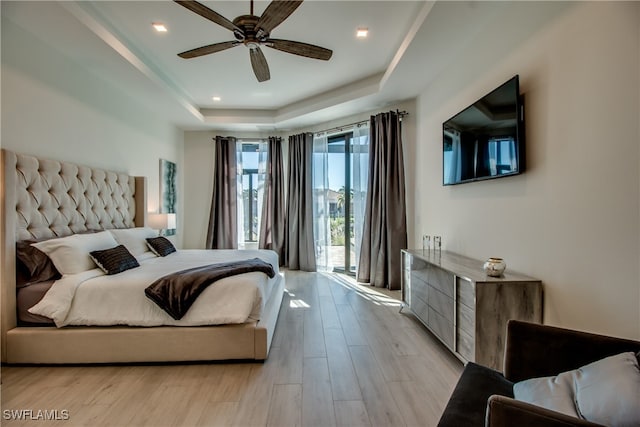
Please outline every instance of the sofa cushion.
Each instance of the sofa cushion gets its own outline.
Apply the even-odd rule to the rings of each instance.
[[[513,389],[515,399],[545,408],[571,416],[581,418],[577,411],[576,405],[574,399],[574,385],[575,371],[568,371],[552,377],[535,378],[515,383]]]
[[[477,364],[469,362],[465,367],[438,424],[439,427],[452,426],[484,426],[485,414],[488,400],[491,395],[499,395],[513,397],[513,384],[509,381],[499,372]]]
[[[640,407],[637,403],[637,399],[640,394],[640,369],[634,352],[626,352],[596,361],[575,370],[565,372],[553,377],[535,378],[519,382],[514,385],[514,394],[516,399],[597,423],[613,426],[640,426]]]

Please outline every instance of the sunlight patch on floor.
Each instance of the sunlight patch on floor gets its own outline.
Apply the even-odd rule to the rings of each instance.
[[[289,300],[289,307],[294,308],[310,308],[309,304],[303,300],[299,298],[296,298],[296,294],[292,292],[289,290],[285,289],[284,291],[287,296],[288,296]]]
[[[357,293],[361,297],[372,302],[376,305],[394,306],[398,307],[401,305],[400,296],[400,291],[394,291],[384,290],[368,285],[360,284],[353,277],[337,273],[319,273],[331,279],[345,288]],[[397,297],[393,295],[397,293]],[[387,295],[388,293],[392,295]]]
[[[303,301],[304,300],[296,299],[292,299],[291,301],[290,299],[289,306],[292,308],[310,308],[310,305]]]

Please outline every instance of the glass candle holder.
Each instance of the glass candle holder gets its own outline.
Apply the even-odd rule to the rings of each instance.
[[[430,250],[431,242],[431,237],[428,235],[423,235],[422,240],[422,247],[423,251],[427,251]]]
[[[435,236],[433,237],[434,243],[434,250],[438,251],[439,253],[441,250],[441,236]]]

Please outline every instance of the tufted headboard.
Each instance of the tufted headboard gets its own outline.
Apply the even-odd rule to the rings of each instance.
[[[101,230],[115,228],[127,228],[145,225],[146,211],[146,178],[82,166],[71,163],[49,160],[2,150],[2,184],[0,190],[2,201],[2,265],[0,302],[2,309],[2,357],[4,361],[6,331],[16,326],[15,288],[15,243],[21,240],[60,237],[90,230]]]

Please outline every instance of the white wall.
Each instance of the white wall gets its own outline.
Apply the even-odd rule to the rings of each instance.
[[[413,190],[415,228],[408,241],[419,248],[421,234],[442,234],[445,249],[482,259],[492,256],[504,256],[509,268],[542,279],[545,291],[544,323],[632,338],[640,339],[640,172],[640,127],[640,2],[577,2],[571,4],[543,28],[506,52],[492,50],[506,36],[490,29],[477,37],[484,47],[467,51],[419,96],[417,102],[417,140],[408,164],[408,182],[421,182]],[[526,117],[527,171],[523,175],[495,180],[445,187],[441,186],[442,122],[516,74],[520,74],[521,92],[525,95]],[[524,2],[511,7],[535,7]]]
[[[2,24],[2,65],[1,84],[2,94],[1,141],[2,147],[13,151],[139,175],[148,177],[148,209],[155,212],[159,202],[159,158],[177,162],[179,175],[182,171],[183,132],[171,124],[156,118],[153,112],[119,89],[93,74],[81,65],[71,60],[49,45],[4,18]],[[179,228],[183,221],[182,214],[183,199],[182,178],[178,175],[178,210]],[[174,240],[176,244],[181,245],[182,234],[180,228]]]

